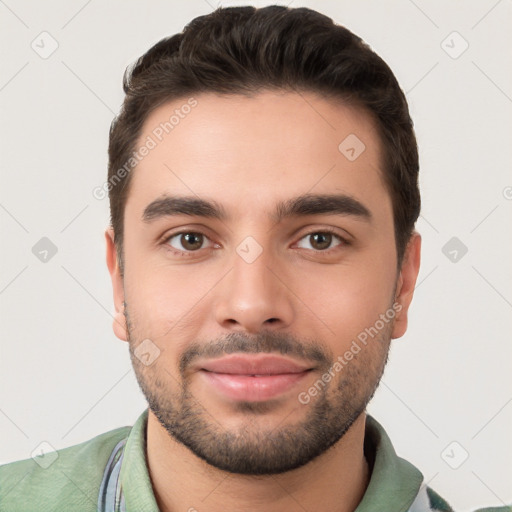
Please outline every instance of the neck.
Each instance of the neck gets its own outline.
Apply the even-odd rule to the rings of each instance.
[[[363,452],[366,416],[363,411],[340,441],[324,453],[304,466],[282,474],[261,476],[239,475],[217,469],[200,459],[186,447],[171,437],[149,409],[147,432],[147,455],[149,471],[157,503],[161,512],[193,511],[226,512],[241,510],[250,510],[254,512],[281,512],[299,511],[318,512],[328,510],[339,512],[353,512],[363,497],[370,478],[368,465]]]

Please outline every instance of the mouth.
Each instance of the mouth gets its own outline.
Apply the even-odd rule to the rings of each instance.
[[[285,393],[299,384],[314,368],[310,364],[304,363],[269,354],[255,356],[233,355],[214,360],[204,362],[200,367],[198,372],[207,383],[209,388],[214,390],[230,400],[240,400],[260,402],[274,398]]]

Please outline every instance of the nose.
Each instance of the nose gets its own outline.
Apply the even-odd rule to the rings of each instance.
[[[253,262],[241,252],[234,255],[232,268],[216,289],[217,295],[215,316],[219,325],[228,330],[239,330],[253,333],[257,333],[263,329],[282,329],[289,326],[293,320],[294,311],[292,302],[293,294],[286,283],[290,279],[280,270],[282,266],[272,256],[269,250],[263,248],[261,253]]]

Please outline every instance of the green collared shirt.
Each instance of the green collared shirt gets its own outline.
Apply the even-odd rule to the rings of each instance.
[[[146,409],[132,427],[123,427],[100,435],[86,442],[29,459],[0,466],[0,512],[43,512],[47,511],[86,512],[158,512],[146,462],[146,430],[148,413]],[[367,414],[364,448],[371,470],[370,482],[362,499],[355,512],[454,512],[447,502],[424,484],[421,472],[409,462],[397,456],[389,438],[381,425],[371,416]],[[482,509],[476,512],[512,512],[512,506]]]

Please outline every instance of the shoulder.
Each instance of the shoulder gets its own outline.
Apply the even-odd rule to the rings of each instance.
[[[31,459],[22,460],[0,466],[0,511],[46,511],[63,509],[81,511],[96,511],[98,493],[104,470],[113,449],[122,440],[128,437],[131,427],[126,426],[101,434],[85,442]]]
[[[419,507],[416,509],[412,506],[409,512],[421,511],[430,512],[455,512],[453,508],[438,494],[430,487],[422,487],[425,489],[425,493],[428,498],[428,507],[423,508]],[[503,505],[505,506],[493,507],[488,507],[476,509],[472,512],[512,512],[512,505]],[[419,498],[421,491],[418,496]]]

